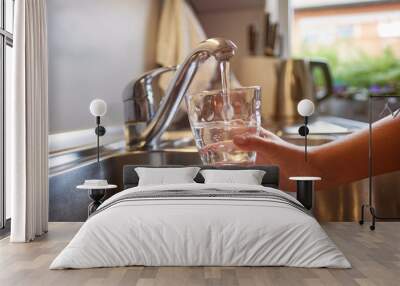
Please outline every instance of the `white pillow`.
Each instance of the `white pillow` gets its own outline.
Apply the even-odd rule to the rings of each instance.
[[[257,185],[261,185],[264,176],[266,172],[261,170],[223,170],[207,169],[200,172],[204,178],[206,183],[229,183],[242,184]]]
[[[175,184],[194,183],[194,179],[200,169],[199,167],[161,168],[154,168],[138,167],[134,169],[138,175],[139,179],[138,186],[159,185],[171,184]]]

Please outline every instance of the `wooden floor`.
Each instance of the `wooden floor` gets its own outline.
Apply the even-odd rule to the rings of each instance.
[[[142,286],[165,285],[169,286],[190,285],[225,285],[229,286],[240,285],[246,286],[281,285],[400,285],[400,222],[382,222],[378,224],[375,233],[369,230],[368,225],[360,226],[355,223],[341,223],[323,224],[324,228],[350,261],[354,268],[348,270],[328,269],[311,269],[280,267],[137,267],[109,268],[82,270],[48,270],[48,266],[81,226],[81,223],[51,223],[49,233],[43,237],[31,243],[25,244],[10,244],[7,238],[0,241],[0,285],[5,286],[27,285],[31,286],[40,285],[66,285],[70,286],[81,285],[138,285]]]

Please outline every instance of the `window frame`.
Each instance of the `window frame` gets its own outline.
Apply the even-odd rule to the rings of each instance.
[[[6,30],[6,25],[7,17],[11,17],[6,12],[6,0],[0,0],[1,10],[0,33],[0,64],[1,62],[0,71],[0,97],[1,95],[0,104],[0,226],[1,232],[8,229],[10,224],[8,220],[6,223],[6,200],[5,177],[5,132],[6,124],[5,112],[6,90],[6,47],[8,46],[12,48],[13,46],[13,33]],[[15,0],[11,0],[13,5],[11,18],[14,18],[14,14]]]

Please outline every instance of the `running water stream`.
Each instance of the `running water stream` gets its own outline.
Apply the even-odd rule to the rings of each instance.
[[[220,65],[221,79],[221,85],[223,104],[223,113],[222,115],[225,122],[229,122],[233,117],[234,113],[233,108],[231,104],[230,97],[230,62],[228,61],[221,61],[219,65]]]

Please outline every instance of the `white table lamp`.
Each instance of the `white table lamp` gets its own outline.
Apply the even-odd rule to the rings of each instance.
[[[309,133],[309,128],[307,127],[308,121],[308,117],[312,115],[313,114],[315,109],[314,105],[312,101],[308,99],[303,99],[298,103],[297,110],[300,115],[304,117],[304,125],[300,126],[299,130],[298,131],[300,135],[305,137],[305,161],[307,161],[307,136]]]
[[[107,110],[107,105],[105,101],[101,99],[95,99],[91,101],[90,106],[89,108],[92,115],[96,117],[96,122],[97,126],[95,130],[95,134],[97,135],[97,163],[99,163],[99,153],[100,155],[99,146],[99,137],[105,135],[106,131],[105,127],[101,126],[100,123],[100,117],[104,116],[106,114]]]

